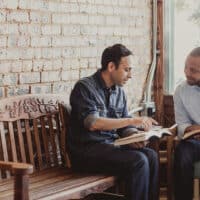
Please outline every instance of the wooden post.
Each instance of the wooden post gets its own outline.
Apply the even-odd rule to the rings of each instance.
[[[28,188],[29,186],[29,175],[25,174],[27,175],[22,175],[16,174],[15,176],[14,185],[15,191],[14,200],[29,200]]]

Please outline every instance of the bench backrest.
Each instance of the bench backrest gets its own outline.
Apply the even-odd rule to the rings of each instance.
[[[48,168],[62,165],[70,161],[64,160],[68,157],[64,156],[65,152],[65,148],[60,146],[65,145],[65,137],[66,131],[61,131],[64,121],[61,123],[58,105],[58,103],[62,102],[66,102],[67,98],[63,96],[50,94],[43,95],[29,95],[13,97],[0,100],[0,160],[22,162],[29,163],[33,164],[35,170],[40,170]],[[10,176],[8,172],[3,172],[0,174],[0,178],[6,178]]]

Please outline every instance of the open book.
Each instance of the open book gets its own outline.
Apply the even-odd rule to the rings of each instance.
[[[147,141],[154,138],[160,138],[165,135],[171,135],[173,134],[169,131],[174,127],[166,128],[162,128],[159,126],[154,126],[150,131],[140,132],[134,134],[130,136],[118,139],[115,140],[114,143],[115,146],[124,145],[136,142],[140,142]]]
[[[199,134],[200,136],[200,129],[191,131],[185,133],[182,139],[185,140],[183,139],[187,139],[193,137],[194,135],[198,135]]]

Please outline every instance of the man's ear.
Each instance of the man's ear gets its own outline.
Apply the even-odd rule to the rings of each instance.
[[[111,72],[115,70],[116,68],[114,63],[113,62],[109,62],[108,64],[108,68],[107,66],[109,72]]]

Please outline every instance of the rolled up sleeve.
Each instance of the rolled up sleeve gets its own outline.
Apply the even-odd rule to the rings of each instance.
[[[95,101],[92,98],[91,93],[89,88],[80,82],[78,82],[75,86],[71,94],[70,99],[70,103],[72,107],[74,113],[76,113],[76,115],[78,118],[78,119],[83,126],[88,129],[95,121],[99,116],[99,112],[96,105]]]

